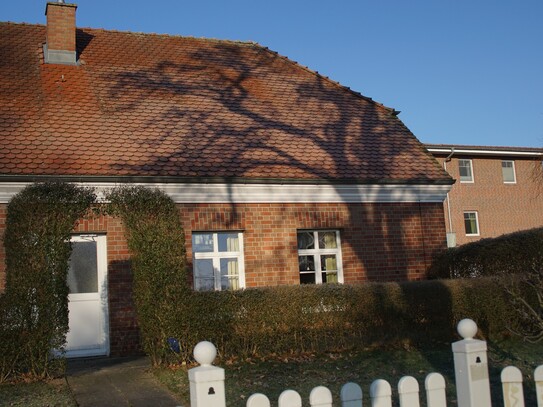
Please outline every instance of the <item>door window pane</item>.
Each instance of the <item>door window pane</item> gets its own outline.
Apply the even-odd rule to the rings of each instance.
[[[86,242],[72,242],[72,252],[69,263],[69,267],[67,279],[70,294],[87,293],[98,293],[98,278],[97,255],[97,243],[94,241]]]

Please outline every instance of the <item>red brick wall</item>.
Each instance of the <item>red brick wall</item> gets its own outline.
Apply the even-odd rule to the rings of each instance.
[[[445,246],[444,218],[441,204],[428,204],[407,203],[401,204],[183,204],[179,206],[186,234],[187,256],[191,262],[191,231],[244,230],[244,251],[246,283],[248,287],[299,283],[296,231],[300,229],[314,229],[331,228],[340,230],[341,244],[345,283],[371,281],[381,281],[422,279],[434,253]]]
[[[48,4],[46,9],[47,21],[47,29],[46,33],[47,37],[47,47],[52,50],[76,51],[76,38],[75,33],[76,23],[75,18],[76,10],[76,6],[71,4]]]
[[[340,230],[341,246],[345,283],[356,283],[370,281],[382,281],[423,279],[433,254],[445,247],[445,232],[443,210],[441,203],[427,204],[406,203],[400,204],[178,204],[186,237],[187,257],[191,268],[191,231],[243,230],[244,236],[244,252],[246,283],[248,287],[299,283],[296,233],[298,229],[315,229],[328,228]],[[132,297],[132,275],[129,264],[129,255],[122,225],[118,219],[102,216],[95,219],[81,221],[75,232],[84,233],[105,233],[107,237],[109,312],[110,318],[110,343],[112,355],[131,354],[139,351],[139,337]],[[6,205],[1,205],[0,210],[0,231],[3,236]],[[2,246],[0,250],[0,268],[2,284],[4,279],[4,254]]]
[[[534,179],[534,165],[542,165],[531,159],[512,158],[515,163],[516,184],[507,184],[503,182],[501,165],[502,159],[510,159],[499,157],[474,157],[462,156],[453,158],[447,165],[447,170],[452,177],[457,180],[449,195],[452,225],[452,229],[456,234],[457,244],[460,245],[488,237],[495,237],[506,233],[543,226],[543,185]],[[464,211],[477,211],[478,215],[480,236],[466,236],[463,217]],[[472,159],[472,166],[474,179],[474,183],[459,183],[458,159]],[[448,211],[446,201],[444,207],[447,231],[449,228]],[[440,157],[438,161],[443,164],[444,158]]]

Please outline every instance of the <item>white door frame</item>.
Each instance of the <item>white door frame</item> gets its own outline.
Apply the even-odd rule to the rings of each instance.
[[[71,236],[71,242],[76,242],[95,241],[97,252],[97,263],[98,293],[92,293],[68,294],[68,306],[70,310],[70,302],[76,302],[81,303],[88,302],[90,306],[100,306],[97,331],[99,336],[98,342],[95,346],[85,347],[76,347],[71,350],[69,341],[70,337],[68,332],[66,347],[66,357],[108,356],[110,351],[109,344],[109,325],[108,304],[107,281],[107,246],[106,235],[90,234],[80,234]],[[69,316],[69,318],[78,316],[74,314]]]

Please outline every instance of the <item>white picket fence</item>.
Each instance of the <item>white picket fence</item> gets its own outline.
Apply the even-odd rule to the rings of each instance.
[[[491,407],[490,388],[488,370],[486,342],[474,339],[477,329],[476,323],[469,319],[464,319],[458,325],[458,331],[463,339],[452,344],[454,360],[458,407]],[[216,356],[216,348],[212,343],[203,341],[194,348],[194,356],[200,366],[189,370],[191,407],[225,407],[224,369],[211,365]],[[504,407],[525,407],[522,372],[517,368],[509,365],[501,373]],[[424,387],[427,407],[447,407],[445,378],[440,373],[431,373],[425,378]],[[397,390],[400,407],[420,407],[420,394],[419,383],[414,377],[404,376],[398,381]],[[378,379],[371,384],[369,391],[371,407],[392,407],[392,387],[386,380]],[[342,407],[363,407],[363,391],[357,383],[347,383],[341,388],[339,399]],[[333,407],[333,396],[330,390],[322,385],[313,389],[309,396],[309,407]],[[299,393],[293,390],[285,390],[280,395],[277,403],[278,407],[302,407],[302,398]],[[543,407],[543,364],[534,371],[534,377],[537,399],[537,407]],[[264,394],[257,393],[250,396],[246,403],[246,407],[271,407],[270,399]]]

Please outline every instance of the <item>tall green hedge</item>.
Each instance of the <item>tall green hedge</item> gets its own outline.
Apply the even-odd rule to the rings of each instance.
[[[112,214],[119,216],[126,228],[128,246],[131,253],[131,263],[134,276],[133,292],[141,335],[143,348],[151,358],[153,364],[159,364],[165,361],[170,352],[167,341],[171,337],[175,325],[179,326],[178,319],[185,314],[184,310],[189,290],[187,280],[185,261],[184,233],[181,224],[179,212],[171,198],[159,190],[137,186],[116,189],[109,194],[108,198],[111,202],[109,208]]]
[[[435,258],[429,272],[429,278],[467,278],[505,274],[520,273],[543,267],[543,228],[537,228],[503,235],[496,238],[488,238],[446,250]]]
[[[214,343],[223,357],[243,357],[306,352],[341,351],[371,347],[399,347],[422,346],[437,343],[449,343],[457,338],[456,325],[459,320],[469,317],[477,322],[484,337],[497,338],[508,334],[507,326],[513,316],[498,282],[493,279],[466,279],[462,280],[439,280],[401,283],[371,283],[359,285],[286,286],[218,292],[192,292],[190,298],[190,307],[180,320],[179,328],[176,332],[183,345],[182,360],[190,360],[190,350],[201,340],[208,340]]]
[[[27,375],[34,378],[43,378],[54,372],[59,360],[51,356],[51,350],[56,348],[61,354],[65,344],[68,327],[68,292],[67,281],[68,262],[71,252],[70,235],[77,221],[87,213],[91,205],[95,200],[95,195],[91,190],[64,183],[39,183],[28,186],[14,197],[8,204],[4,243],[6,254],[6,291],[0,301],[0,381],[21,375]]]

